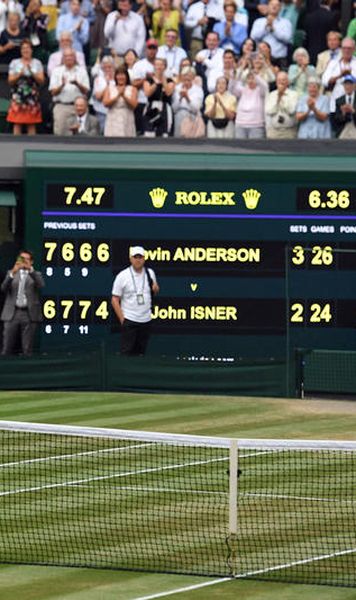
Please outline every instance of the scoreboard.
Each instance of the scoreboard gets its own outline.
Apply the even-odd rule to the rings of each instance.
[[[330,161],[314,158],[225,155],[165,155],[157,153],[54,153],[53,158],[40,152],[31,152],[27,157],[26,195],[26,244],[35,251],[36,265],[43,273],[46,285],[43,291],[42,349],[79,346],[85,342],[111,341],[118,345],[119,326],[111,307],[111,290],[115,275],[129,264],[129,246],[142,244],[146,251],[146,264],[155,270],[161,290],[152,312],[154,332],[149,352],[195,359],[235,360],[240,357],[283,357],[297,347],[348,350],[356,350],[356,167],[343,158]]]

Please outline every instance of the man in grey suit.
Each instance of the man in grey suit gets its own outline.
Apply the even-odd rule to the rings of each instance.
[[[89,114],[88,107],[88,103],[85,97],[77,97],[74,104],[75,114],[74,116],[70,116],[68,122],[68,127],[73,135],[90,136],[94,136],[99,135],[99,124],[97,118],[94,116]]]
[[[7,273],[1,285],[1,290],[5,295],[5,299],[1,317],[3,324],[3,340],[2,355],[8,355],[13,353],[17,344],[18,335],[20,334],[21,344],[22,354],[29,357],[32,353],[34,338],[37,326],[42,319],[42,315],[40,299],[40,290],[44,285],[44,281],[42,275],[39,271],[35,271],[33,265],[33,256],[31,252],[27,250],[22,250],[19,254],[13,267]]]

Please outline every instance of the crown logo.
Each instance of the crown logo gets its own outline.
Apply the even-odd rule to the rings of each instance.
[[[261,194],[258,190],[252,188],[245,190],[242,194],[247,209],[251,210],[255,210],[257,207]]]
[[[163,208],[168,192],[163,188],[162,188],[156,187],[158,188],[154,188],[149,192],[154,208],[159,208],[157,209]]]

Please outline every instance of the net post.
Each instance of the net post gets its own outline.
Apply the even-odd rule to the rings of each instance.
[[[238,500],[238,439],[230,439],[229,458],[229,532],[228,536],[229,558],[229,564],[231,571],[231,575],[234,576],[237,574],[236,566],[237,550],[238,514],[238,508],[237,504]]]

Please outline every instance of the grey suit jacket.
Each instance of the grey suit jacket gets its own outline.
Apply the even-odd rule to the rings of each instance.
[[[84,131],[79,133],[75,133],[72,135],[87,136],[95,136],[100,134],[99,125],[97,118],[93,115],[87,114],[84,125]],[[76,115],[69,117],[68,122],[68,128],[78,123]]]
[[[42,319],[42,314],[39,290],[45,285],[42,275],[39,271],[33,271],[28,274],[25,285],[25,289],[28,305],[28,311],[31,321],[36,322],[40,322]],[[5,300],[2,312],[0,317],[2,321],[9,321],[13,318],[16,306],[16,301],[20,279],[20,272],[17,272],[12,278],[9,270],[1,285],[1,290],[5,295]]]

